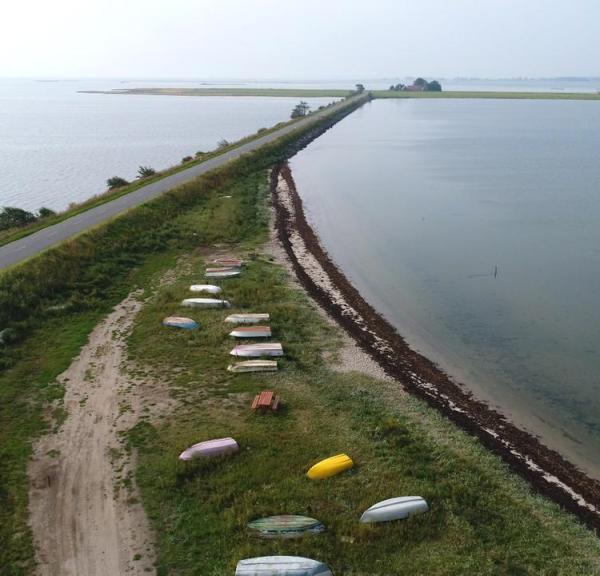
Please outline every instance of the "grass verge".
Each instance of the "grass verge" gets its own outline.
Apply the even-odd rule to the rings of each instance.
[[[328,563],[337,575],[385,576],[396,575],[599,575],[600,542],[573,518],[548,501],[531,494],[529,487],[476,442],[417,400],[394,394],[393,385],[358,373],[335,373],[327,362],[339,352],[339,334],[313,308],[303,293],[289,285],[285,272],[268,254],[256,250],[266,237],[264,211],[256,209],[264,202],[266,183],[249,178],[232,193],[235,209],[247,210],[246,219],[259,221],[255,234],[229,235],[223,240],[249,262],[241,278],[223,282],[225,296],[235,305],[231,311],[187,311],[201,326],[196,332],[160,328],[162,317],[181,311],[178,305],[205,264],[202,253],[191,256],[173,284],[159,289],[138,316],[128,345],[131,356],[169,386],[180,407],[160,424],[150,415],[132,429],[128,441],[138,452],[138,479],[144,504],[158,535],[158,575],[232,575],[239,558],[283,553],[313,557]],[[284,344],[285,358],[277,375],[232,375],[225,370],[233,344],[222,318],[232,311],[269,311],[275,339]],[[245,523],[258,517],[283,513],[301,514],[316,517],[328,526],[324,534],[291,541],[263,541],[250,539]],[[428,514],[388,525],[360,525],[358,519],[366,507],[388,497],[419,494],[432,506]],[[229,459],[183,465],[176,460],[179,452],[195,442],[230,435],[238,440],[242,453]],[[309,482],[303,474],[314,461],[344,451],[357,462],[353,471],[322,482]],[[249,411],[252,396],[264,388],[276,390],[286,404],[281,414],[258,416]],[[235,219],[224,211],[225,229],[232,230]]]
[[[264,169],[288,155],[300,137],[306,137],[349,112],[355,104],[351,103],[349,107],[298,134],[285,137],[182,186],[150,202],[18,266],[0,275],[0,326],[5,331],[0,349],[0,535],[0,574],[14,576],[28,574],[33,571],[33,545],[28,523],[28,499],[27,464],[31,456],[31,441],[65,418],[61,402],[64,390],[55,382],[85,342],[93,326],[133,289],[147,286],[148,275],[162,272],[172,266],[179,255],[214,242],[236,242],[246,237],[255,242],[264,237],[265,223],[257,216],[262,206],[256,195],[236,193],[237,186],[247,187],[253,178],[264,182]]]

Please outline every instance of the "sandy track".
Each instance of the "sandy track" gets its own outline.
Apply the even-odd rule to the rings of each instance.
[[[30,483],[30,520],[35,540],[39,576],[88,576],[154,573],[152,537],[145,514],[136,497],[135,487],[125,488],[121,480],[131,478],[133,463],[123,456],[118,434],[132,426],[138,417],[142,402],[135,385],[122,369],[125,358],[124,339],[141,304],[132,295],[121,303],[91,334],[88,343],[60,379],[66,386],[65,405],[68,415],[59,431],[45,436],[35,445],[35,454],[29,467]]]

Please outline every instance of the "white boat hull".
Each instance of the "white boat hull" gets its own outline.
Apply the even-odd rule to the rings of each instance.
[[[276,372],[278,369],[277,361],[265,360],[250,360],[241,362],[228,366],[228,371],[235,373],[267,372]]]
[[[270,318],[269,314],[265,313],[258,313],[254,314],[233,314],[229,316],[224,321],[228,323],[239,324],[255,324],[261,322],[268,322]]]
[[[213,285],[200,284],[202,285],[190,285],[190,291],[195,292],[207,293],[212,294],[219,294],[223,291],[220,287]]]
[[[272,333],[270,327],[266,326],[257,326],[255,327],[245,327],[236,329],[232,331],[229,335],[236,338],[266,338],[271,337]]]
[[[232,269],[230,270],[218,271],[210,272],[206,272],[205,275],[206,278],[229,278],[236,277],[240,275],[240,269]]]
[[[363,523],[386,522],[403,519],[405,519],[411,516],[427,512],[429,508],[426,502],[422,497],[414,496],[387,499],[372,506],[364,512],[360,520]]]
[[[283,350],[281,344],[277,343],[269,343],[267,344],[257,344],[239,345],[230,351],[230,355],[238,357],[278,357],[283,356]]]
[[[188,307],[211,308],[229,308],[230,304],[228,301],[220,299],[204,298],[190,298],[188,299],[184,299],[181,303],[182,306]]]
[[[332,573],[328,566],[318,561],[307,558],[292,556],[267,556],[242,560],[237,564],[235,576],[332,576]]]

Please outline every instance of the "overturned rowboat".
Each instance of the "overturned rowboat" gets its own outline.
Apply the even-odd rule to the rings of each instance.
[[[235,453],[239,451],[239,446],[233,438],[227,437],[228,438],[223,438],[206,441],[198,443],[183,451],[179,456],[179,460],[183,461],[187,461],[199,458],[208,458],[227,455]]]
[[[241,268],[244,263],[242,260],[231,258],[217,258],[212,262],[220,266],[228,268]]]
[[[247,326],[239,327],[232,331],[229,335],[233,337],[240,338],[258,338],[271,337],[271,328],[268,326]]]
[[[206,271],[205,276],[207,278],[222,278],[220,279],[238,277],[240,274],[240,270],[236,268],[227,269],[226,268],[222,269],[213,269],[216,271]]]
[[[293,556],[268,556],[246,559],[239,561],[236,568],[235,576],[332,576],[332,573],[328,566],[318,561],[308,558]]]
[[[353,467],[353,460],[345,454],[340,454],[327,458],[317,463],[310,468],[307,473],[307,477],[314,480],[317,479],[325,479],[350,469]]]
[[[190,330],[193,329],[198,328],[199,324],[192,319],[185,317],[172,316],[164,319],[162,323],[164,326],[181,328]]]
[[[406,497],[400,497],[388,499],[375,504],[366,510],[363,514],[360,520],[363,523],[385,522],[408,518],[411,516],[424,513],[429,510],[427,503],[422,497],[416,496],[410,496]]]
[[[214,285],[206,284],[199,284],[190,286],[190,291],[195,292],[201,292],[213,294],[220,294],[223,290],[219,287]]]
[[[239,314],[233,314],[228,316],[225,320],[225,322],[239,324],[256,324],[254,323],[269,321],[270,316],[266,313],[241,313]]]
[[[250,360],[246,361],[240,362],[228,366],[228,371],[235,373],[267,372],[276,372],[278,369],[277,361],[269,360]]]
[[[262,538],[269,539],[284,539],[299,538],[306,535],[323,533],[325,526],[319,521],[313,518],[296,515],[279,515],[263,518],[261,518],[248,523],[248,527],[252,535]]]
[[[262,357],[260,356],[276,357],[283,356],[283,351],[281,343],[262,343],[260,344],[256,344],[238,345],[230,351],[230,355],[238,357]]]
[[[219,266],[221,267],[210,267],[206,268],[205,272],[209,273],[214,272],[238,271],[239,271],[239,267],[223,266]]]
[[[230,304],[227,300],[208,298],[190,298],[188,299],[184,299],[181,303],[182,306],[190,307],[209,308],[230,308]]]

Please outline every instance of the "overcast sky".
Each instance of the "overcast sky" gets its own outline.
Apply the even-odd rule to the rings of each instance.
[[[420,75],[431,77],[511,77],[600,76],[600,0],[179,0],[2,0],[0,35],[0,77],[76,77],[330,79],[397,77]]]

